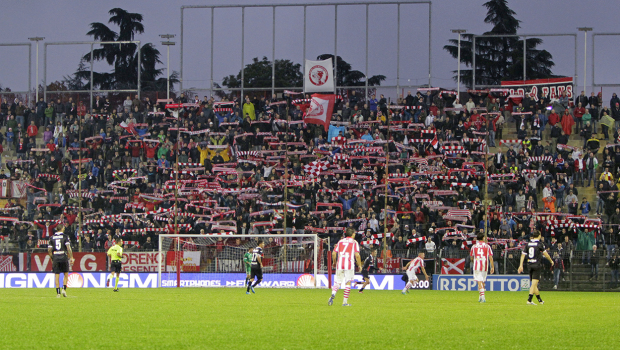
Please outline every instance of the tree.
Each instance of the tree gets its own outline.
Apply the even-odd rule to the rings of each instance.
[[[357,70],[353,70],[351,64],[348,63],[339,56],[337,56],[336,67],[337,72],[336,83],[337,86],[365,86],[365,81],[366,77],[365,74]],[[378,86],[387,78],[383,75],[376,75],[368,78],[368,86]],[[326,60],[331,58],[334,63],[334,54],[322,54],[317,57],[317,60]]]
[[[487,37],[476,39],[476,85],[500,85],[501,81],[512,80],[523,80],[523,40],[517,37],[504,37],[498,38]],[[515,35],[520,27],[520,21],[515,17],[516,13],[509,8],[506,0],[490,0],[483,5],[488,9],[484,22],[494,25],[492,30],[483,35]],[[531,79],[549,78],[553,76],[551,69],[555,64],[552,60],[552,56],[547,50],[538,50],[537,46],[544,42],[538,38],[527,38],[526,43],[526,78]],[[472,50],[473,34],[463,34],[461,38],[461,62],[472,68]],[[461,82],[468,86],[472,87],[472,69],[461,69]],[[448,41],[452,44],[443,46],[454,58],[458,58],[458,40],[452,39]],[[457,80],[456,72],[453,80]]]
[[[98,61],[104,60],[113,67],[112,72],[93,72],[93,84],[95,88],[110,90],[119,89],[136,89],[138,77],[138,52],[137,44],[131,43],[125,44],[102,44],[101,47],[93,50],[93,60]],[[142,23],[143,18],[141,14],[129,12],[120,8],[113,8],[108,12],[111,16],[108,23],[116,24],[119,28],[118,33],[102,23],[96,22],[90,24],[91,29],[87,34],[95,40],[112,42],[117,41],[133,41],[136,34],[144,33],[144,27]],[[155,69],[156,64],[161,63],[159,51],[150,43],[146,43],[140,48],[141,83],[145,91],[157,86],[157,78],[163,74],[163,69]],[[74,75],[75,79],[90,81],[90,70],[78,70]],[[82,61],[91,62],[91,52],[83,56]]]
[[[272,71],[271,62],[264,56],[261,61],[257,58],[253,58],[253,62],[247,65],[244,69],[244,87],[248,87],[271,88]],[[275,87],[303,87],[303,76],[301,64],[291,62],[290,60],[275,60]],[[362,72],[352,69],[351,65],[338,56],[337,75],[337,86],[365,86],[365,76]],[[223,79],[222,85],[231,88],[237,88],[241,87],[241,71],[236,76],[230,75]],[[375,75],[368,79],[369,86],[377,86],[387,78],[383,75]],[[329,54],[324,54],[317,57],[317,59],[323,60],[335,57]]]
[[[251,88],[272,88],[272,62],[265,57],[260,60],[256,56],[249,65],[245,65],[243,73],[244,87]],[[275,87],[303,87],[303,75],[301,69],[301,65],[285,59],[275,59]],[[236,76],[230,75],[223,79],[222,85],[231,88],[241,88],[241,70]]]
[[[64,76],[62,82],[56,87],[62,86],[68,90],[88,90],[90,87],[90,69],[87,69],[84,59],[81,59],[76,72],[69,76]],[[47,90],[54,91],[59,89],[54,89],[50,90],[50,88],[51,83]],[[86,76],[86,79],[82,78]]]

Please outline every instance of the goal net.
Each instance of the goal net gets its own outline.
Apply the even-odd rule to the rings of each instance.
[[[245,287],[246,271],[243,258],[250,248],[255,248],[261,239],[264,243],[262,262],[263,279],[258,287],[293,288],[317,288],[317,273],[325,269],[324,260],[319,258],[324,256],[322,240],[312,234],[286,234],[238,235],[227,234],[219,235],[159,234],[159,254],[158,283],[159,287]]]

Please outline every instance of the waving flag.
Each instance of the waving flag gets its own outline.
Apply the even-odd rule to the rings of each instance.
[[[137,133],[134,127],[134,124],[132,123],[126,124],[128,123],[123,122],[119,124],[121,125],[120,126],[129,133],[133,135],[137,135]]]
[[[327,132],[329,127],[333,111],[336,95],[331,95],[313,94],[311,101],[310,106],[304,117],[304,122],[308,124],[316,124],[323,125]]]
[[[334,73],[333,69],[332,58],[326,60],[318,61],[305,60],[304,88],[306,92],[334,92]]]
[[[329,161],[326,161],[316,160],[303,167],[305,172],[307,176],[311,177],[317,177],[320,175],[321,171],[326,171],[329,165]]]

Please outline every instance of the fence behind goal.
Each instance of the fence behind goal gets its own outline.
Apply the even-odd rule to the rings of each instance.
[[[263,280],[258,287],[313,288],[317,286],[317,273],[325,269],[325,263],[322,240],[313,234],[211,235],[166,234],[159,236],[159,252],[158,287],[230,287],[245,287],[246,272],[243,256],[251,248],[255,248],[261,239],[265,244],[263,259]]]

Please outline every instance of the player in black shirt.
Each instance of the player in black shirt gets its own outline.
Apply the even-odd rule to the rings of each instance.
[[[73,253],[70,244],[70,240],[68,235],[64,234],[65,227],[61,224],[56,227],[56,231],[49,241],[48,252],[53,264],[53,270],[55,277],[57,297],[60,297],[61,293],[59,276],[62,272],[64,275],[62,293],[62,297],[67,297],[66,291],[69,271],[69,265],[74,263]]]
[[[538,286],[542,265],[542,260],[543,256],[550,261],[552,267],[554,265],[553,261],[545,249],[544,243],[540,241],[540,231],[536,230],[531,234],[531,240],[523,249],[518,270],[519,274],[523,272],[523,263],[527,255],[527,260],[530,279],[530,287],[529,296],[527,304],[530,305],[537,305],[532,302],[533,295],[535,295],[541,305],[544,304],[539,294]]]
[[[262,272],[262,260],[263,254],[264,242],[259,240],[257,246],[254,250],[252,254],[251,271],[250,278],[247,285],[246,294],[249,294],[250,289],[255,294],[254,288],[261,282],[263,277]],[[253,280],[255,280],[253,284],[252,283]]]
[[[363,283],[361,289],[360,287],[359,293],[362,293],[366,286],[370,284],[369,275],[372,269],[374,273],[377,267],[375,266],[377,251],[376,249],[372,249],[369,256],[365,260],[362,269],[363,282],[353,281],[353,288],[357,284]]]

